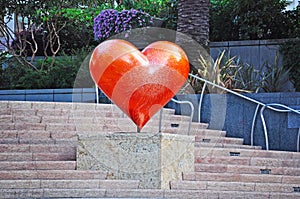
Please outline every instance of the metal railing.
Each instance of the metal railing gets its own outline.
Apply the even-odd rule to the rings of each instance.
[[[191,111],[189,123],[188,130],[188,136],[190,133],[191,128],[194,112],[194,105],[189,101],[182,101],[176,100],[173,98],[170,100],[172,101],[179,104],[186,104],[190,106]]]
[[[269,150],[269,143],[268,139],[267,126],[264,118],[264,114],[263,114],[265,109],[268,108],[272,107],[272,110],[274,110],[277,112],[286,113],[293,112],[297,114],[300,114],[300,111],[295,110],[285,105],[280,104],[276,103],[270,103],[272,104],[267,104],[261,108],[260,115],[260,116],[262,123],[265,137],[266,149]],[[255,112],[253,119],[253,121],[251,131],[251,145],[253,145],[254,133],[254,129],[255,123],[259,108],[259,105],[258,105]],[[300,127],[299,130],[297,140],[297,151],[299,152],[300,131]],[[277,107],[279,108],[276,108]]]
[[[193,74],[189,74],[189,76],[201,81],[204,82],[201,93],[199,101],[198,110],[198,121],[200,124],[201,120],[201,108],[202,106],[204,93],[207,86],[208,85],[210,85],[232,94],[239,97],[251,102],[257,104],[257,106],[254,115],[251,128],[251,146],[254,146],[254,133],[255,123],[259,109],[262,107],[260,111],[260,116],[263,126],[264,134],[265,138],[266,150],[269,150],[269,143],[267,127],[264,116],[263,114],[265,109],[269,109],[276,112],[285,113],[292,112],[296,114],[300,115],[300,110],[296,110],[285,105],[276,103],[265,104],[259,101],[226,88],[209,81],[198,76]],[[190,134],[191,126],[193,118],[194,112],[194,105],[189,101],[183,101],[175,100],[173,97],[171,100],[176,103],[181,104],[187,104],[190,106],[191,110],[189,125],[188,130],[188,135]],[[297,152],[300,152],[300,125],[299,128],[297,139]],[[162,120],[162,110],[160,111],[159,122],[159,132],[161,132]],[[96,100],[98,104],[99,102],[98,88],[96,84]],[[276,107],[280,107],[281,108],[276,108]]]
[[[264,116],[263,114],[265,109],[269,109],[276,112],[285,113],[292,112],[296,114],[300,115],[300,110],[296,110],[292,108],[282,104],[275,103],[265,104],[249,97],[236,92],[228,89],[197,76],[198,75],[189,74],[189,76],[201,81],[204,82],[204,83],[199,101],[198,112],[198,122],[202,121],[201,120],[201,110],[204,92],[208,84],[215,87],[223,90],[227,92],[235,95],[253,103],[257,104],[257,106],[254,115],[251,128],[251,144],[253,147],[254,143],[254,131],[256,118],[260,107],[262,107],[260,111],[260,117],[262,122],[264,133],[265,138],[266,150],[269,150],[269,144],[267,127]],[[299,153],[300,149],[300,125],[299,128],[297,140],[297,150]]]

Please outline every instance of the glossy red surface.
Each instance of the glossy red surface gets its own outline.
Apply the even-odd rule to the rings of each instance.
[[[176,44],[166,41],[160,41],[152,43],[141,52],[129,42],[122,40],[107,40],[96,47],[92,55],[90,62],[90,72],[94,81],[98,86],[123,112],[127,114],[141,130],[153,115],[157,112],[176,94],[186,81],[189,73],[189,62],[187,57],[183,50]]]

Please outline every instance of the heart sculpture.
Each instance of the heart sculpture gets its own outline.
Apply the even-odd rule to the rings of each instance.
[[[94,49],[90,62],[90,72],[94,81],[106,96],[110,98],[123,112],[129,116],[139,129],[142,129],[152,116],[157,112],[176,94],[186,81],[189,73],[189,62],[187,57],[183,50],[177,45],[171,42],[165,41],[161,41],[155,42],[146,47],[141,53],[133,44],[123,40],[115,39],[105,41],[100,44]]]

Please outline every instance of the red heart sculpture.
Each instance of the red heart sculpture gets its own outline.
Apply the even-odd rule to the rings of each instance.
[[[152,43],[141,52],[137,48],[127,41],[115,39],[116,40],[108,40],[98,45],[93,52],[90,62],[90,72],[94,81],[103,92],[126,114],[132,119],[139,129],[142,129],[151,117],[158,111],[176,94],[186,81],[189,73],[189,62],[187,57],[183,50],[176,44],[166,41],[160,41]]]

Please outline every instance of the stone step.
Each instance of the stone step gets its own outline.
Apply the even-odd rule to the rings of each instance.
[[[223,191],[232,191],[263,192],[274,192],[289,193],[293,193],[295,187],[299,187],[300,185],[300,184],[292,184],[270,183],[263,183],[255,182],[257,183],[241,182],[227,182],[229,181],[224,182],[204,181],[171,181],[170,184],[171,189],[188,190],[202,190]]]
[[[13,116],[11,115],[3,114],[5,115],[0,114],[0,123],[12,123],[13,121]]]
[[[61,102],[34,102],[14,101],[0,101],[0,107],[2,110],[7,108],[14,109],[48,109],[69,110],[109,110],[120,111],[120,110],[116,105],[112,104],[105,104],[85,103],[73,103]],[[174,109],[164,108],[164,112],[166,112],[169,114],[174,114],[175,110]]]
[[[58,139],[50,138],[4,138],[0,139],[0,144],[62,144],[66,143],[68,144],[72,144],[77,142],[77,138],[75,137],[71,137],[73,138],[56,138]]]
[[[58,131],[36,130],[0,130],[0,139],[29,139],[27,138],[34,139],[48,138],[59,139],[73,139],[77,137],[77,132],[75,131]]]
[[[0,170],[75,170],[76,168],[76,161],[0,161]]]
[[[296,152],[279,151],[269,150],[270,151],[263,150],[259,150],[239,149],[232,149],[224,148],[226,149],[216,148],[212,148],[214,149],[208,148],[195,148],[195,153],[197,157],[208,157],[206,156],[215,157],[237,156],[240,157],[263,157],[267,158],[288,159],[300,159],[300,153]]]
[[[239,165],[219,164],[201,164],[197,163],[196,165],[195,163],[195,171],[198,172],[203,172],[222,173],[226,173],[247,174],[260,174],[262,173],[276,175],[283,175],[300,176],[300,169],[299,167],[295,168],[289,167],[280,167],[260,166]]]
[[[69,122],[67,118],[63,118],[55,117],[54,121],[55,120],[59,120],[54,122],[52,118],[47,122],[38,123],[30,122],[24,122],[25,120],[21,122],[9,123],[0,123],[2,131],[5,130],[40,130],[40,131],[44,130],[55,131],[59,130],[68,131],[73,131],[77,130],[81,131],[88,130],[104,130],[109,128],[111,129],[115,129],[117,128],[127,130],[131,130],[136,128],[136,126],[130,119],[126,118],[117,118],[119,119],[111,118],[103,118],[98,121],[94,121],[90,122],[88,118],[83,118],[82,120],[78,121]],[[180,132],[187,131],[189,123],[184,121],[162,120],[162,129],[167,129],[172,130],[176,129]],[[147,129],[148,131],[153,129],[157,129],[159,124],[159,120],[150,120],[143,129]],[[201,129],[207,128],[207,124],[199,123],[194,123],[192,127],[191,131],[196,132]],[[30,117],[26,117],[28,121]],[[0,134],[4,134],[3,132]]]
[[[194,128],[194,129],[192,128],[190,135],[200,136],[215,137],[225,137],[226,135],[226,131],[215,130],[211,129],[204,128],[198,129],[200,128]],[[193,125],[195,124],[199,124],[197,123],[192,123]]]
[[[120,109],[116,108],[106,109],[101,106],[97,109],[95,109],[95,107],[92,109],[86,108],[88,109],[66,109],[60,108],[56,109],[46,108],[41,107],[39,108],[5,108],[0,111],[0,115],[9,116],[13,118],[16,116],[36,116],[40,118],[42,116],[48,117],[49,116],[65,117],[67,116],[72,118],[89,117],[94,117],[98,118],[103,117],[116,117],[120,118],[124,117],[125,118],[127,117]],[[174,115],[174,110],[170,109],[165,109],[164,107],[163,112],[163,117],[175,116]],[[152,117],[155,118],[159,118],[159,112]],[[188,118],[188,116],[181,116],[180,114],[180,118]]]
[[[243,145],[244,139],[238,138],[222,137],[213,137],[205,135],[196,135],[195,138],[195,142],[198,143],[203,143],[220,144],[230,144]]]
[[[100,171],[75,170],[4,170],[0,170],[0,180],[36,180],[34,179],[41,180],[51,179],[60,180],[66,180],[70,179],[79,180],[103,179],[107,178],[107,172]]]
[[[44,136],[48,137],[65,138],[69,138],[76,137],[75,132],[78,131],[89,131],[106,132],[110,131],[111,132],[136,132],[136,125],[129,121],[125,123],[118,122],[118,120],[115,120],[115,124],[104,123],[102,124],[69,124],[71,123],[64,124],[48,123],[50,124],[36,123],[16,123],[0,124],[0,138],[12,138],[17,137],[16,132],[21,132],[23,137],[30,136],[30,134],[25,134],[27,133],[23,131],[28,131],[38,133],[37,130],[45,134],[41,135],[37,135],[36,137],[44,137]],[[170,124],[163,123],[161,130],[166,133],[184,134],[188,134],[187,124],[184,124],[178,127],[174,127]],[[141,130],[144,132],[152,132],[158,131],[158,125],[153,126],[147,125]],[[50,135],[43,131],[48,131],[51,133]],[[205,128],[205,123],[202,128]],[[70,134],[70,132],[74,134]]]
[[[78,123],[78,122],[85,123],[97,123],[106,121],[107,122],[113,122],[117,119],[124,122],[131,121],[129,117],[120,113],[117,114],[108,112],[94,113],[93,112],[75,113],[52,114],[51,111],[45,110],[46,113],[38,114],[34,111],[23,110],[19,110],[10,114],[0,114],[0,123],[18,123],[22,122],[33,123]],[[171,123],[187,122],[191,119],[187,116],[173,115],[166,113],[162,114],[162,120]],[[159,118],[159,114],[155,114],[149,122],[154,121],[152,122],[158,123]]]
[[[103,104],[87,103],[83,103],[63,102],[44,102],[24,101],[0,101],[0,106],[3,110],[4,108],[19,109],[58,109],[71,110],[90,109],[94,110],[97,109],[102,108],[100,109],[108,110],[112,108],[116,108],[118,107],[112,104]]]
[[[0,128],[2,131],[5,130],[46,130],[46,124],[38,123],[0,123]]]
[[[40,139],[44,138],[63,139],[72,139],[76,138],[77,134],[76,131],[60,131],[62,132],[56,131],[36,130],[2,130],[4,131],[0,131],[0,139]]]
[[[280,198],[285,199],[294,199],[299,198],[300,193],[287,193],[257,192],[235,191],[223,191],[201,190],[168,190],[146,189],[54,189],[48,188],[50,189],[0,189],[0,198],[100,198],[128,198],[136,198],[143,199],[147,198],[151,199],[158,198],[172,199],[177,198],[200,199],[198,198],[221,199],[225,198],[236,199],[246,198],[257,199],[276,199]]]
[[[17,152],[25,152],[30,153],[28,152],[35,153],[39,152],[56,153],[62,153],[62,152],[70,154],[75,154],[76,152],[76,144],[66,142],[62,144],[0,144],[0,153],[5,153],[12,152],[10,153]]]
[[[69,125],[78,126],[86,124],[87,125],[97,125],[95,124],[101,125],[105,124],[116,125],[128,125],[128,123],[135,124],[128,118],[123,118],[103,117],[97,118],[91,117],[87,117],[73,118],[54,116],[48,117],[26,116],[20,117],[15,117],[10,121],[6,121],[0,122],[0,126],[10,125],[21,126],[19,125],[29,124],[37,126],[43,126],[45,129],[46,124],[50,124]],[[163,126],[178,127],[185,124],[185,127],[188,127],[188,121],[184,121],[189,119],[178,117],[175,121],[174,116],[170,116],[170,118],[163,118],[162,123]],[[155,125],[153,126],[158,126],[159,120],[154,118],[149,121],[146,126],[150,126]],[[207,127],[207,124],[199,123],[193,123],[192,126],[194,129]],[[14,118],[19,118],[18,120],[14,121]],[[40,130],[42,129],[37,129]]]
[[[195,147],[198,148],[220,148],[225,149],[223,148],[238,149],[262,149],[262,147],[260,146],[240,145],[242,144],[231,144],[217,143],[213,143],[199,142],[195,142]]]
[[[0,180],[0,187],[3,189],[137,189],[139,186],[139,180],[112,180],[96,179],[78,180],[74,180],[70,179],[68,180]]]
[[[0,162],[3,161],[75,161],[76,159],[76,154],[72,154],[64,152],[62,153],[49,153],[47,152],[43,153],[35,152],[37,153],[25,152],[11,152],[13,153],[8,152],[6,153],[0,153]]]
[[[200,157],[196,155],[195,158],[195,163],[208,164],[219,164],[238,165],[259,166],[281,167],[292,167],[296,168],[299,167],[300,163],[300,159],[284,159],[274,158],[254,157],[249,157],[223,156],[213,157],[209,156],[205,157],[202,156]]]
[[[216,181],[227,182],[242,182],[263,183],[274,183],[293,184],[298,184],[300,187],[300,176],[275,175],[257,174],[246,174],[224,173],[217,173],[195,172],[191,172],[189,173],[183,173],[183,180],[192,181],[211,181],[218,182]]]

